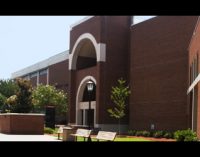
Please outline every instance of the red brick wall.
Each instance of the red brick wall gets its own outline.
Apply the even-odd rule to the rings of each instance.
[[[119,122],[115,119],[110,117],[109,112],[108,114],[107,109],[112,108],[114,104],[111,102],[110,98],[112,86],[114,86],[117,84],[117,80],[122,77],[127,80],[127,84],[129,84],[129,80],[128,76],[129,70],[129,47],[130,27],[131,17],[129,16],[108,16],[104,19],[104,23],[105,25],[102,34],[104,37],[106,45],[106,61],[105,63],[101,63],[99,67],[100,75],[100,79],[98,80],[101,80],[99,92],[101,95],[100,99],[99,97],[100,104],[98,112],[99,122],[101,124],[113,124],[113,123],[117,124]],[[121,120],[122,125],[123,124],[128,124],[128,113],[127,111],[126,117]]]
[[[66,93],[68,90],[69,75],[68,64],[68,60],[66,60],[59,63],[55,64],[54,64],[50,66],[49,67],[49,84],[52,85],[57,85],[55,86],[65,91]]]
[[[25,115],[4,114],[1,114],[0,117],[0,132],[4,133],[15,134],[43,134],[44,132],[44,116]]]
[[[195,58],[197,58],[197,53],[199,58],[200,44],[199,45],[200,41],[200,24],[198,20],[198,24],[195,26],[197,26],[195,32],[194,30],[194,34],[191,40],[190,46],[189,49],[189,66],[191,66],[193,61],[194,61]],[[199,93],[200,89],[200,85],[199,82],[197,86],[196,86],[198,91],[197,110],[197,133],[199,139],[200,137],[200,91]],[[200,65],[198,62],[198,72],[199,74]],[[188,82],[188,88],[190,84]],[[198,59],[199,61],[200,63],[200,58]],[[187,103],[190,105],[193,105],[189,103]],[[189,72],[189,68],[188,66],[188,70]],[[190,118],[190,122],[192,121]],[[188,77],[189,79],[189,74]],[[190,108],[191,110],[191,107]],[[191,115],[191,112],[190,113]]]
[[[102,28],[101,26],[102,24],[103,16],[96,16],[92,18],[74,27],[73,28],[70,32],[70,54],[72,51],[72,49],[76,41],[79,37],[81,35],[84,33],[90,33],[94,36],[97,41],[97,43],[102,42],[101,38],[102,38],[101,32]]]
[[[6,117],[2,115],[0,115],[0,133],[9,133],[10,131],[10,125],[11,127],[10,120],[10,116]]]
[[[75,70],[70,71],[70,79],[69,83],[70,87],[70,122],[75,124],[75,101],[77,89],[82,79],[83,78],[90,74],[94,75],[97,82],[96,93],[96,106],[97,112],[96,110],[97,115],[96,119],[98,124],[102,124],[117,123],[117,121],[110,117],[107,111],[108,108],[112,107],[110,100],[110,94],[111,88],[117,81],[121,77],[128,79],[129,63],[129,44],[130,22],[131,20],[129,16],[97,16],[88,20],[73,28],[70,34],[70,49],[71,51],[75,43],[79,36],[85,33],[91,33],[95,38],[98,43],[106,43],[106,62],[101,62],[97,63],[94,73],[87,70],[81,70],[77,77]],[[128,124],[128,116],[121,122]]]
[[[35,87],[37,86],[37,77],[34,77],[30,79],[32,86]]]
[[[40,75],[39,78],[39,84],[41,84],[46,85],[47,83],[47,74],[43,74],[45,75]]]
[[[160,16],[139,24],[134,25],[131,30],[131,64],[130,74],[131,86],[130,109],[130,129],[145,130],[150,130],[151,124],[154,124],[156,130],[170,130],[185,129],[189,127],[188,120],[189,117],[187,103],[188,75],[188,47],[197,19],[195,16]]]

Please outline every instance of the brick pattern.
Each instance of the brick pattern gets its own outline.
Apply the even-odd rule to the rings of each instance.
[[[9,115],[0,115],[0,131],[1,133],[16,134],[44,134],[44,116],[39,116],[29,115],[23,116],[25,115],[11,115],[7,114]]]
[[[189,63],[188,70],[190,70],[191,65],[195,58],[199,57],[200,45],[199,46],[200,40],[200,27],[199,20],[196,26],[196,29],[194,30],[194,34],[193,34],[189,48]],[[196,85],[197,91],[197,106],[198,104],[197,109],[197,133],[199,139],[200,137],[200,91],[199,93],[200,89],[200,84],[198,83],[197,87]],[[199,74],[200,65],[198,62],[198,72]],[[192,104],[189,103],[190,107]],[[188,81],[188,86],[190,85]],[[200,58],[197,60],[199,60]],[[188,77],[189,79],[189,76]]]
[[[111,88],[121,76],[126,79],[128,78],[128,72],[129,62],[127,57],[129,54],[129,34],[130,22],[131,20],[129,16],[97,16],[90,19],[73,28],[70,33],[70,49],[71,51],[75,43],[79,36],[85,33],[91,33],[95,38],[98,43],[106,43],[106,62],[99,62],[96,66],[92,68],[88,68],[77,71],[70,71],[70,79],[69,83],[70,89],[70,97],[69,95],[70,103],[70,114],[69,112],[70,118],[70,123],[75,123],[75,110],[76,102],[75,96],[76,98],[77,89],[82,79],[88,75],[92,75],[96,79],[97,83],[96,92],[96,112],[97,116],[96,119],[98,124],[111,123],[117,123],[117,121],[110,117],[107,111],[108,108],[112,107],[110,100],[110,94]],[[129,117],[126,117],[121,123],[127,123]]]
[[[50,85],[54,85],[58,88],[64,90],[66,92],[68,92],[69,80],[68,62],[68,61],[69,60],[64,60],[66,61],[63,61],[59,63],[49,66],[49,83]]]
[[[150,130],[151,124],[154,124],[156,130],[170,130],[185,129],[191,126],[187,123],[190,115],[188,115],[187,97],[188,79],[188,47],[198,17],[192,16],[161,16],[133,26],[131,29],[131,60],[130,69],[131,89],[132,93],[130,99],[130,129],[145,130]]]

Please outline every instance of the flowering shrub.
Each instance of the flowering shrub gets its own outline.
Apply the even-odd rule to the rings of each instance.
[[[45,106],[50,105],[55,106],[56,108],[56,113],[59,115],[65,115],[67,111],[67,105],[68,103],[67,94],[60,90],[57,90],[54,86],[46,85],[40,85],[34,89],[32,95],[32,102],[36,111],[40,111],[39,112],[44,110]]]

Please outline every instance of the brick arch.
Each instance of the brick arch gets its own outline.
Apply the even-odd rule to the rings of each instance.
[[[102,43],[97,43],[96,39],[95,38],[92,34],[88,33],[85,33],[80,36],[79,37],[76,41],[72,49],[72,51],[70,55],[69,56],[69,70],[76,70],[76,66],[77,60],[80,50],[81,44],[82,44],[84,40],[88,39],[93,45],[95,49],[96,56],[97,62],[103,61],[104,63],[106,60],[106,44]]]
[[[96,79],[92,76],[88,76],[84,77],[79,85],[76,96],[76,124],[80,123],[78,122],[80,117],[79,116],[79,111],[78,107],[79,103],[81,100],[83,96],[84,90],[88,81],[91,80],[93,81],[96,86],[97,84]],[[96,125],[96,109],[94,109],[94,125]]]

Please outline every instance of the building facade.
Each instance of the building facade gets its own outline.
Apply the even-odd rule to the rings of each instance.
[[[32,84],[33,87],[35,87],[40,84],[46,85],[50,85],[54,86],[58,89],[63,90],[63,91],[68,93],[68,75],[69,77],[68,71],[66,68],[68,69],[68,61],[69,53],[68,51],[64,51],[64,52],[58,54],[47,59],[37,63],[33,65],[18,71],[12,74],[12,77],[13,79],[19,77],[30,80]],[[57,124],[64,124],[68,122],[68,116],[62,116],[56,115],[55,119]]]
[[[66,66],[68,69],[68,59],[69,53],[68,51],[64,51],[64,52],[58,54],[47,59],[42,61],[23,69],[13,73],[11,77],[14,78],[20,77],[26,79],[30,80],[33,86],[34,87],[35,87],[40,84],[47,85],[52,85],[59,89],[64,90],[66,93],[68,90],[68,70],[66,70]]]
[[[200,25],[198,16],[158,16],[143,22],[134,25],[133,16],[94,16],[88,17],[72,26],[70,33],[70,43],[69,56],[57,69],[61,69],[66,72],[59,75],[54,65],[51,66],[55,68],[52,72],[52,76],[47,79],[42,76],[39,80],[50,83],[51,77],[59,84],[60,79],[67,82],[68,86],[69,100],[69,124],[84,125],[88,125],[88,111],[89,107],[88,103],[89,99],[86,85],[89,80],[93,81],[95,85],[92,95],[92,101],[91,105],[92,111],[92,116],[90,116],[93,126],[106,130],[116,130],[118,127],[118,122],[109,116],[108,109],[114,106],[110,98],[111,91],[112,87],[116,85],[119,78],[124,78],[127,82],[131,90],[131,94],[127,103],[126,117],[121,120],[121,128],[123,132],[128,129],[141,130],[164,130],[173,131],[183,129],[191,128],[198,133],[198,137],[200,137],[200,111],[198,95],[199,82],[200,78],[199,73],[199,55]],[[33,73],[33,82],[38,81]],[[46,74],[50,75],[50,67]],[[41,74],[46,73],[44,68]],[[40,73],[41,72],[37,72],[37,77]]]

